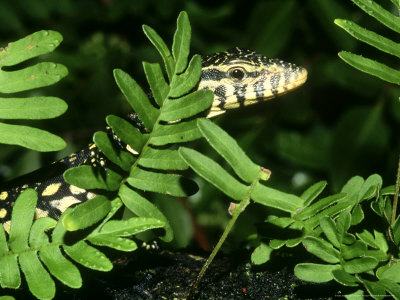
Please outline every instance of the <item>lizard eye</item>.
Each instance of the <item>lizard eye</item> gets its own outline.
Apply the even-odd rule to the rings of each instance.
[[[246,70],[241,67],[233,67],[235,68],[231,68],[228,72],[230,79],[231,79],[235,82],[239,82],[243,80],[246,76]]]

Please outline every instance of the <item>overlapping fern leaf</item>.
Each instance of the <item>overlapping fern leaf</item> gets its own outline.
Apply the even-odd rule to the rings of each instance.
[[[351,20],[336,19],[335,23],[357,39],[370,45],[380,50],[381,51],[400,58],[400,43],[394,41],[381,35],[367,29],[363,28]],[[388,82],[400,85],[400,70],[388,66],[372,59],[363,57],[359,55],[344,51],[339,52],[340,58],[353,67],[367,73],[380,78]],[[379,4],[372,0],[351,0],[368,14],[390,29],[400,34],[400,17],[395,15],[391,12],[381,7]],[[400,11],[400,3],[396,0],[392,0],[393,5]]]
[[[136,112],[146,129],[144,134],[121,117],[110,115],[105,118],[108,124],[122,141],[127,144],[130,151],[116,150],[106,132],[97,132],[94,136],[95,143],[104,154],[116,167],[108,166],[105,176],[89,166],[81,166],[67,171],[64,175],[67,182],[86,189],[99,189],[118,192],[117,200],[124,204],[131,212],[140,217],[151,217],[163,220],[166,224],[166,231],[162,239],[167,242],[173,240],[173,233],[165,216],[150,202],[142,195],[141,191],[154,192],[179,197],[187,196],[197,191],[196,184],[175,172],[189,168],[181,158],[176,149],[165,147],[195,139],[201,136],[192,117],[207,109],[212,103],[213,95],[211,91],[202,90],[191,92],[198,83],[201,73],[201,59],[199,55],[194,55],[188,64],[190,37],[190,26],[187,14],[183,11],[178,18],[171,54],[165,43],[153,29],[145,25],[142,29],[160,53],[163,60],[168,78],[168,84],[165,79],[160,65],[144,62],[143,66],[155,103],[152,102],[136,81],[125,72],[119,69],[114,70],[114,76],[119,87],[134,111]],[[78,207],[64,219],[64,224],[68,230],[75,230],[87,227],[103,218],[110,209],[109,201],[104,196],[99,196]],[[96,215],[92,214],[95,209]]]
[[[132,237],[138,233],[151,229],[163,228],[158,233],[163,241],[168,242],[173,239],[173,233],[167,219],[158,208],[147,199],[147,192],[154,192],[179,197],[189,195],[197,191],[197,185],[176,172],[189,168],[172,145],[202,137],[196,125],[195,115],[207,109],[213,100],[213,93],[209,91],[193,91],[201,75],[201,57],[196,55],[188,62],[191,30],[187,14],[183,12],[179,15],[171,53],[165,43],[153,29],[147,26],[143,27],[145,33],[160,53],[164,61],[168,82],[165,79],[160,65],[144,62],[143,66],[154,98],[154,103],[127,73],[118,69],[114,71],[115,80],[132,108],[137,114],[146,129],[144,133],[140,131],[123,118],[111,115],[106,118],[107,123],[126,146],[127,150],[116,149],[107,132],[96,132],[93,140],[109,161],[103,169],[85,165],[68,170],[64,175],[66,181],[79,187],[97,192],[97,196],[71,209],[67,209],[58,222],[50,218],[41,218],[33,221],[37,197],[35,191],[28,189],[17,199],[12,213],[11,228],[9,239],[1,227],[0,231],[0,285],[4,288],[18,288],[21,282],[20,268],[24,274],[33,295],[41,299],[53,298],[55,294],[54,277],[72,288],[79,288],[83,283],[78,269],[70,259],[86,267],[101,271],[108,271],[112,269],[112,264],[106,256],[94,246],[104,246],[123,251],[132,251],[138,248]],[[130,210],[136,217],[121,219],[114,218],[115,213],[124,208]],[[73,231],[85,232],[84,238],[76,237]]]
[[[6,95],[26,91],[54,84],[67,75],[68,71],[64,65],[48,62],[42,62],[17,70],[9,71],[6,67],[12,67],[36,57],[53,51],[62,42],[62,36],[58,32],[52,31],[42,30],[25,37],[17,41],[9,43],[5,48],[0,48],[0,95],[4,94],[0,99],[0,119],[5,120],[34,120],[54,118],[64,113],[67,109],[67,105],[62,99],[55,97],[40,96],[19,98],[13,97],[3,97]],[[66,145],[63,139],[46,131],[28,126],[10,124],[7,122],[0,122],[0,143],[18,145],[38,151],[55,151],[63,149]]]
[[[264,185],[261,181],[268,178],[268,171],[253,163],[234,140],[227,133],[207,119],[198,119],[198,126],[202,135],[215,150],[226,160],[238,177],[234,177],[215,161],[192,149],[181,147],[179,153],[185,161],[195,172],[234,200],[240,203],[233,208],[231,221],[202,270],[188,297],[193,297],[194,291],[203,274],[215,255],[215,249],[219,249],[237,217],[249,205],[251,200],[258,204],[273,208],[263,224],[258,224],[258,232],[253,235],[252,245],[256,247],[252,254],[251,259],[254,264],[263,264],[270,259],[271,252],[284,246],[295,247],[301,244],[312,254],[321,259],[324,263],[299,263],[295,269],[295,275],[301,279],[314,282],[326,282],[334,280],[343,285],[354,287],[354,292],[348,297],[361,295],[363,286],[376,300],[387,292],[397,299],[400,297],[400,278],[397,274],[400,265],[393,255],[399,254],[389,250],[389,245],[394,243],[397,247],[400,243],[400,221],[391,229],[388,237],[378,228],[366,228],[360,232],[355,231],[355,226],[362,227],[367,222],[365,214],[369,217],[371,212],[364,213],[364,209],[370,205],[373,211],[385,220],[389,225],[392,210],[388,196],[392,196],[394,192],[393,186],[381,190],[382,180],[379,175],[372,175],[365,180],[359,176],[352,177],[342,189],[340,193],[321,198],[319,196],[328,184],[324,181],[318,182],[303,192],[301,196],[284,193]],[[374,282],[369,279],[373,273],[377,277]]]

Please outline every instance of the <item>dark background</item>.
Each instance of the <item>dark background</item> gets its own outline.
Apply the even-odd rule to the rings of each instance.
[[[307,187],[318,180],[328,180],[328,192],[338,192],[346,181],[354,175],[367,176],[376,172],[383,177],[385,186],[394,184],[400,147],[399,136],[400,115],[399,88],[353,69],[340,60],[336,53],[342,50],[352,51],[385,63],[399,69],[399,60],[355,40],[332,22],[336,18],[346,18],[399,42],[399,37],[362,11],[349,0],[310,0],[306,1],[284,0],[256,1],[153,1],[112,0],[94,1],[51,0],[35,1],[14,0],[0,3],[0,47],[41,29],[57,30],[65,39],[55,53],[39,58],[64,64],[69,70],[69,75],[56,85],[27,93],[57,96],[67,101],[69,108],[66,114],[54,120],[31,123],[60,135],[67,141],[68,147],[59,153],[38,153],[10,146],[0,145],[0,177],[3,181],[33,170],[78,150],[90,142],[94,131],[104,128],[104,119],[107,114],[124,115],[129,109],[114,81],[112,74],[113,68],[121,68],[129,73],[147,89],[141,65],[142,61],[159,61],[158,54],[148,41],[142,31],[142,23],[152,26],[170,46],[180,10],[187,10],[192,27],[192,53],[208,54],[238,46],[255,50],[267,56],[280,58],[305,67],[309,70],[309,81],[298,90],[281,98],[220,117],[217,123],[232,135],[254,161],[272,171],[270,185],[286,192],[300,193]],[[200,225],[218,236],[229,217],[226,212],[230,199],[195,177],[202,190],[189,201]],[[180,201],[158,197],[157,203],[171,219],[177,229],[175,247],[185,247],[191,240],[193,232],[188,211]],[[228,243],[232,245],[251,234],[253,221],[265,218],[265,211],[254,205],[241,219]],[[205,143],[198,142],[194,146],[223,163]],[[376,1],[394,13],[394,8],[389,0]]]

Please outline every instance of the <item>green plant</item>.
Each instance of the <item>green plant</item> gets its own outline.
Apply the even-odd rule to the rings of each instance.
[[[343,285],[352,287],[356,290],[348,297],[363,296],[362,286],[374,299],[382,299],[388,291],[395,299],[400,299],[399,256],[399,218],[396,214],[400,167],[397,176],[396,186],[390,186],[381,190],[382,180],[379,175],[370,176],[365,182],[361,177],[352,177],[342,189],[342,193],[324,198],[305,208],[290,217],[285,219],[273,217],[268,222],[281,228],[287,228],[301,230],[303,237],[287,240],[278,239],[270,241],[269,247],[262,243],[253,254],[253,260],[257,263],[263,263],[269,258],[270,248],[277,248],[285,244],[290,248],[301,240],[307,251],[324,261],[324,264],[300,263],[295,268],[295,275],[303,280],[315,282],[325,282],[334,280]],[[400,57],[399,44],[361,27],[349,20],[336,19],[335,23],[356,38],[373,46],[384,52]],[[400,84],[400,74],[397,70],[378,62],[347,52],[343,51],[338,54],[345,62],[358,69],[392,83]],[[352,1],[383,24],[400,33],[399,18],[386,10],[373,1],[361,0]],[[322,190],[325,184],[321,183],[313,186],[303,193],[302,197],[306,203],[312,201]],[[380,217],[381,224],[370,224],[375,214]],[[392,1],[399,9],[400,2]]]
[[[213,99],[213,93],[209,91],[199,91],[191,92],[199,80],[201,72],[201,61],[199,55],[194,55],[188,65],[188,60],[191,30],[187,14],[183,12],[179,15],[171,53],[165,43],[153,29],[145,25],[143,31],[161,54],[169,81],[165,81],[160,64],[142,63],[154,98],[155,106],[136,82],[126,73],[118,69],[114,71],[115,80],[129,103],[140,118],[146,128],[146,132],[141,132],[122,118],[110,115],[105,120],[130,151],[118,151],[113,147],[109,136],[104,132],[96,132],[93,140],[110,162],[104,169],[85,165],[68,170],[64,175],[66,181],[82,188],[97,190],[98,196],[65,212],[58,222],[50,218],[39,218],[32,223],[37,199],[36,191],[29,189],[22,193],[15,203],[12,214],[10,234],[7,240],[4,230],[0,227],[0,283],[3,288],[19,288],[21,281],[19,269],[24,273],[30,290],[37,298],[53,298],[55,294],[55,284],[50,274],[65,284],[73,288],[78,288],[83,284],[79,272],[72,262],[62,255],[61,248],[66,255],[85,267],[102,271],[112,270],[112,264],[102,252],[91,245],[104,246],[123,251],[133,251],[137,249],[136,243],[130,237],[149,229],[164,228],[160,233],[162,241],[168,242],[173,239],[173,233],[168,221],[158,208],[146,199],[142,191],[160,193],[178,197],[190,195],[197,190],[197,185],[175,172],[189,167],[180,157],[176,148],[165,149],[165,146],[192,140],[200,137],[194,116],[209,107]],[[120,220],[110,219],[123,206],[136,216]],[[85,238],[74,237],[71,232],[86,229]],[[73,243],[66,241],[66,236],[72,237]]]
[[[41,62],[34,65],[17,70],[11,71],[5,70],[5,67],[10,67],[15,66],[28,60],[53,51],[62,42],[62,36],[58,32],[43,30],[32,34],[15,42],[9,43],[7,47],[0,49],[0,93],[9,94],[30,90],[54,84],[66,76],[68,72],[65,66],[59,64],[47,62]],[[7,120],[13,120],[17,119],[28,120],[34,120],[54,118],[64,113],[67,109],[67,104],[61,99],[56,97],[36,96],[31,97],[18,98],[0,97],[0,119]],[[24,147],[39,151],[55,151],[63,149],[66,144],[61,138],[46,131],[28,126],[18,125],[0,122],[0,143],[24,146]]]
[[[351,35],[357,39],[370,45],[384,52],[400,58],[400,44],[367,29],[363,28],[352,21],[341,19],[335,19],[334,23],[345,30]],[[347,63],[355,68],[372,75],[380,78],[388,82],[400,85],[400,71],[381,63],[371,59],[345,51],[341,51],[338,56]],[[362,0],[351,0],[359,7],[382,24],[394,31],[400,34],[400,17],[396,16],[382,7],[374,1]],[[390,1],[400,10],[400,3],[395,0]]]

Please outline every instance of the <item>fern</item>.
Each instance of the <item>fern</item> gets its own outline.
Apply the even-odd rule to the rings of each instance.
[[[146,128],[146,133],[142,133],[122,118],[113,115],[107,116],[106,121],[123,142],[130,147],[131,152],[115,149],[107,133],[103,132],[95,132],[93,140],[110,162],[106,167],[106,171],[85,165],[70,169],[64,173],[65,180],[71,184],[87,189],[96,189],[98,196],[71,209],[67,209],[57,222],[50,218],[43,218],[33,221],[37,198],[35,191],[28,189],[17,199],[12,214],[10,234],[8,240],[2,227],[0,231],[0,285],[4,288],[17,288],[21,285],[20,268],[24,274],[30,290],[35,297],[43,299],[55,297],[55,285],[52,276],[71,288],[79,288],[83,283],[78,269],[70,259],[88,268],[101,271],[108,271],[112,269],[112,264],[102,252],[91,245],[104,246],[123,251],[135,251],[138,245],[129,237],[150,229],[163,228],[161,239],[169,243],[173,238],[173,233],[167,219],[157,207],[148,200],[142,191],[155,192],[173,196],[187,196],[197,191],[197,186],[191,181],[176,173],[176,171],[187,169],[187,165],[180,157],[176,149],[165,149],[165,146],[188,141],[201,137],[194,116],[207,109],[213,100],[213,93],[209,91],[192,91],[200,78],[201,70],[201,57],[195,54],[188,64],[190,37],[190,26],[187,14],[183,12],[179,15],[171,53],[165,43],[154,30],[147,26],[143,27],[144,32],[159,51],[165,63],[168,83],[164,78],[160,65],[144,62],[143,65],[156,105],[152,103],[133,78],[120,69],[114,70],[114,76],[117,84],[133,109],[138,115]],[[111,218],[124,206],[137,216],[121,220]],[[85,238],[77,239],[71,231],[86,229]],[[71,238],[75,242],[66,244]],[[132,155],[133,150],[140,154]]]
[[[400,57],[400,44],[367,29],[361,27],[350,20],[336,19],[334,23],[345,30],[351,35],[357,39],[393,56]],[[400,85],[400,71],[381,63],[371,59],[363,57],[359,55],[344,51],[339,53],[339,57],[344,61],[355,68],[372,75],[380,78],[388,82]],[[375,2],[370,0],[352,0],[354,3],[371,16],[381,23],[395,32],[400,33],[400,17],[394,15]],[[399,4],[396,0],[392,0],[393,4],[399,8]]]
[[[165,224],[161,221],[149,218],[133,218],[122,223],[114,221],[101,224],[84,238],[71,245],[65,243],[65,237],[68,233],[63,226],[64,214],[58,222],[48,217],[33,221],[37,198],[36,192],[29,188],[19,196],[13,208],[10,233],[7,241],[4,229],[0,226],[0,283],[3,288],[18,288],[21,283],[20,268],[24,274],[30,290],[33,295],[40,299],[52,299],[55,295],[55,284],[50,274],[66,285],[72,288],[81,288],[82,280],[78,268],[69,260],[63,254],[85,267],[100,271],[108,271],[112,269],[112,264],[102,252],[91,246],[87,242],[99,245],[104,245],[124,251],[134,251],[137,247],[134,241],[124,238],[124,236],[131,235],[153,228],[162,228]],[[110,219],[120,206],[120,202],[114,200],[111,204],[111,209],[106,219]],[[53,229],[50,241],[48,233],[49,229]]]
[[[7,47],[0,49],[0,93],[9,94],[25,91],[54,84],[67,75],[68,71],[64,65],[47,62],[43,62],[14,71],[7,71],[3,68],[17,65],[30,59],[53,51],[62,42],[62,36],[57,32],[43,30],[32,34],[15,42],[9,43]],[[54,97],[37,96],[26,98],[0,98],[0,119],[7,120],[25,119],[30,120],[47,119],[56,117],[64,113],[67,108],[67,104],[61,99]],[[66,144],[61,138],[46,131],[28,126],[16,125],[0,122],[0,143],[18,145],[38,151],[55,151],[63,149]]]
[[[143,134],[122,118],[111,115],[106,118],[108,124],[124,143],[139,154],[135,157],[127,151],[116,151],[112,146],[111,140],[105,132],[97,132],[94,136],[94,141],[108,159],[115,164],[118,168],[108,167],[104,177],[90,166],[81,166],[67,171],[64,175],[67,182],[86,189],[102,189],[108,191],[118,192],[119,198],[129,210],[138,216],[159,218],[166,222],[166,233],[162,240],[168,242],[173,239],[173,232],[164,215],[150,202],[140,194],[140,190],[159,193],[179,197],[187,196],[197,191],[197,186],[174,171],[187,169],[187,165],[179,156],[177,150],[167,149],[163,146],[190,141],[201,136],[196,126],[196,119],[189,119],[208,108],[213,100],[213,92],[203,90],[189,93],[196,86],[201,74],[201,57],[195,54],[188,65],[188,58],[190,38],[190,26],[187,15],[184,11],[179,16],[171,54],[164,41],[149,26],[144,26],[143,30],[162,56],[169,80],[169,85],[165,80],[159,64],[151,64],[144,61],[143,66],[157,107],[154,106],[141,88],[128,74],[121,70],[114,70],[114,76],[119,87],[134,111],[138,114],[147,130]],[[105,200],[99,200],[99,196],[78,207],[70,214],[65,217],[64,224],[68,230],[76,230],[88,227],[102,219],[109,209]],[[86,214],[92,209],[99,211],[98,215]],[[94,205],[89,210],[85,209],[85,205]]]
[[[200,273],[189,294],[188,299],[193,297],[199,281],[229,233],[238,217],[250,203],[251,201],[274,209],[260,228],[255,240],[258,244],[251,257],[253,264],[263,264],[269,260],[273,251],[285,246],[292,248],[302,244],[307,251],[321,259],[324,263],[300,263],[294,268],[295,275],[300,279],[319,283],[334,280],[343,285],[356,288],[352,296],[360,295],[362,286],[372,297],[377,298],[387,292],[396,298],[400,298],[400,277],[396,273],[399,267],[396,249],[400,246],[400,221],[398,216],[394,226],[390,225],[392,208],[388,197],[394,194],[394,186],[388,187],[381,190],[382,180],[380,176],[375,174],[365,180],[358,176],[351,178],[342,189],[340,193],[318,199],[328,183],[322,181],[314,184],[299,196],[285,193],[265,186],[261,181],[268,179],[270,173],[252,162],[234,140],[218,126],[205,119],[199,119],[198,124],[200,132],[212,147],[226,160],[238,177],[234,177],[225,170],[215,161],[192,149],[181,147],[179,153],[189,166],[198,174],[235,201],[239,201],[239,205],[233,205],[232,217],[223,234]],[[378,214],[386,224],[389,234],[387,238],[381,227],[371,226],[370,217],[371,213]],[[269,242],[265,242],[264,232],[268,232]],[[375,274],[375,280],[371,281],[371,274]],[[356,225],[364,230],[358,232]],[[363,212],[371,207],[372,211]],[[395,246],[391,251],[389,245]],[[289,234],[290,238],[283,238]]]

